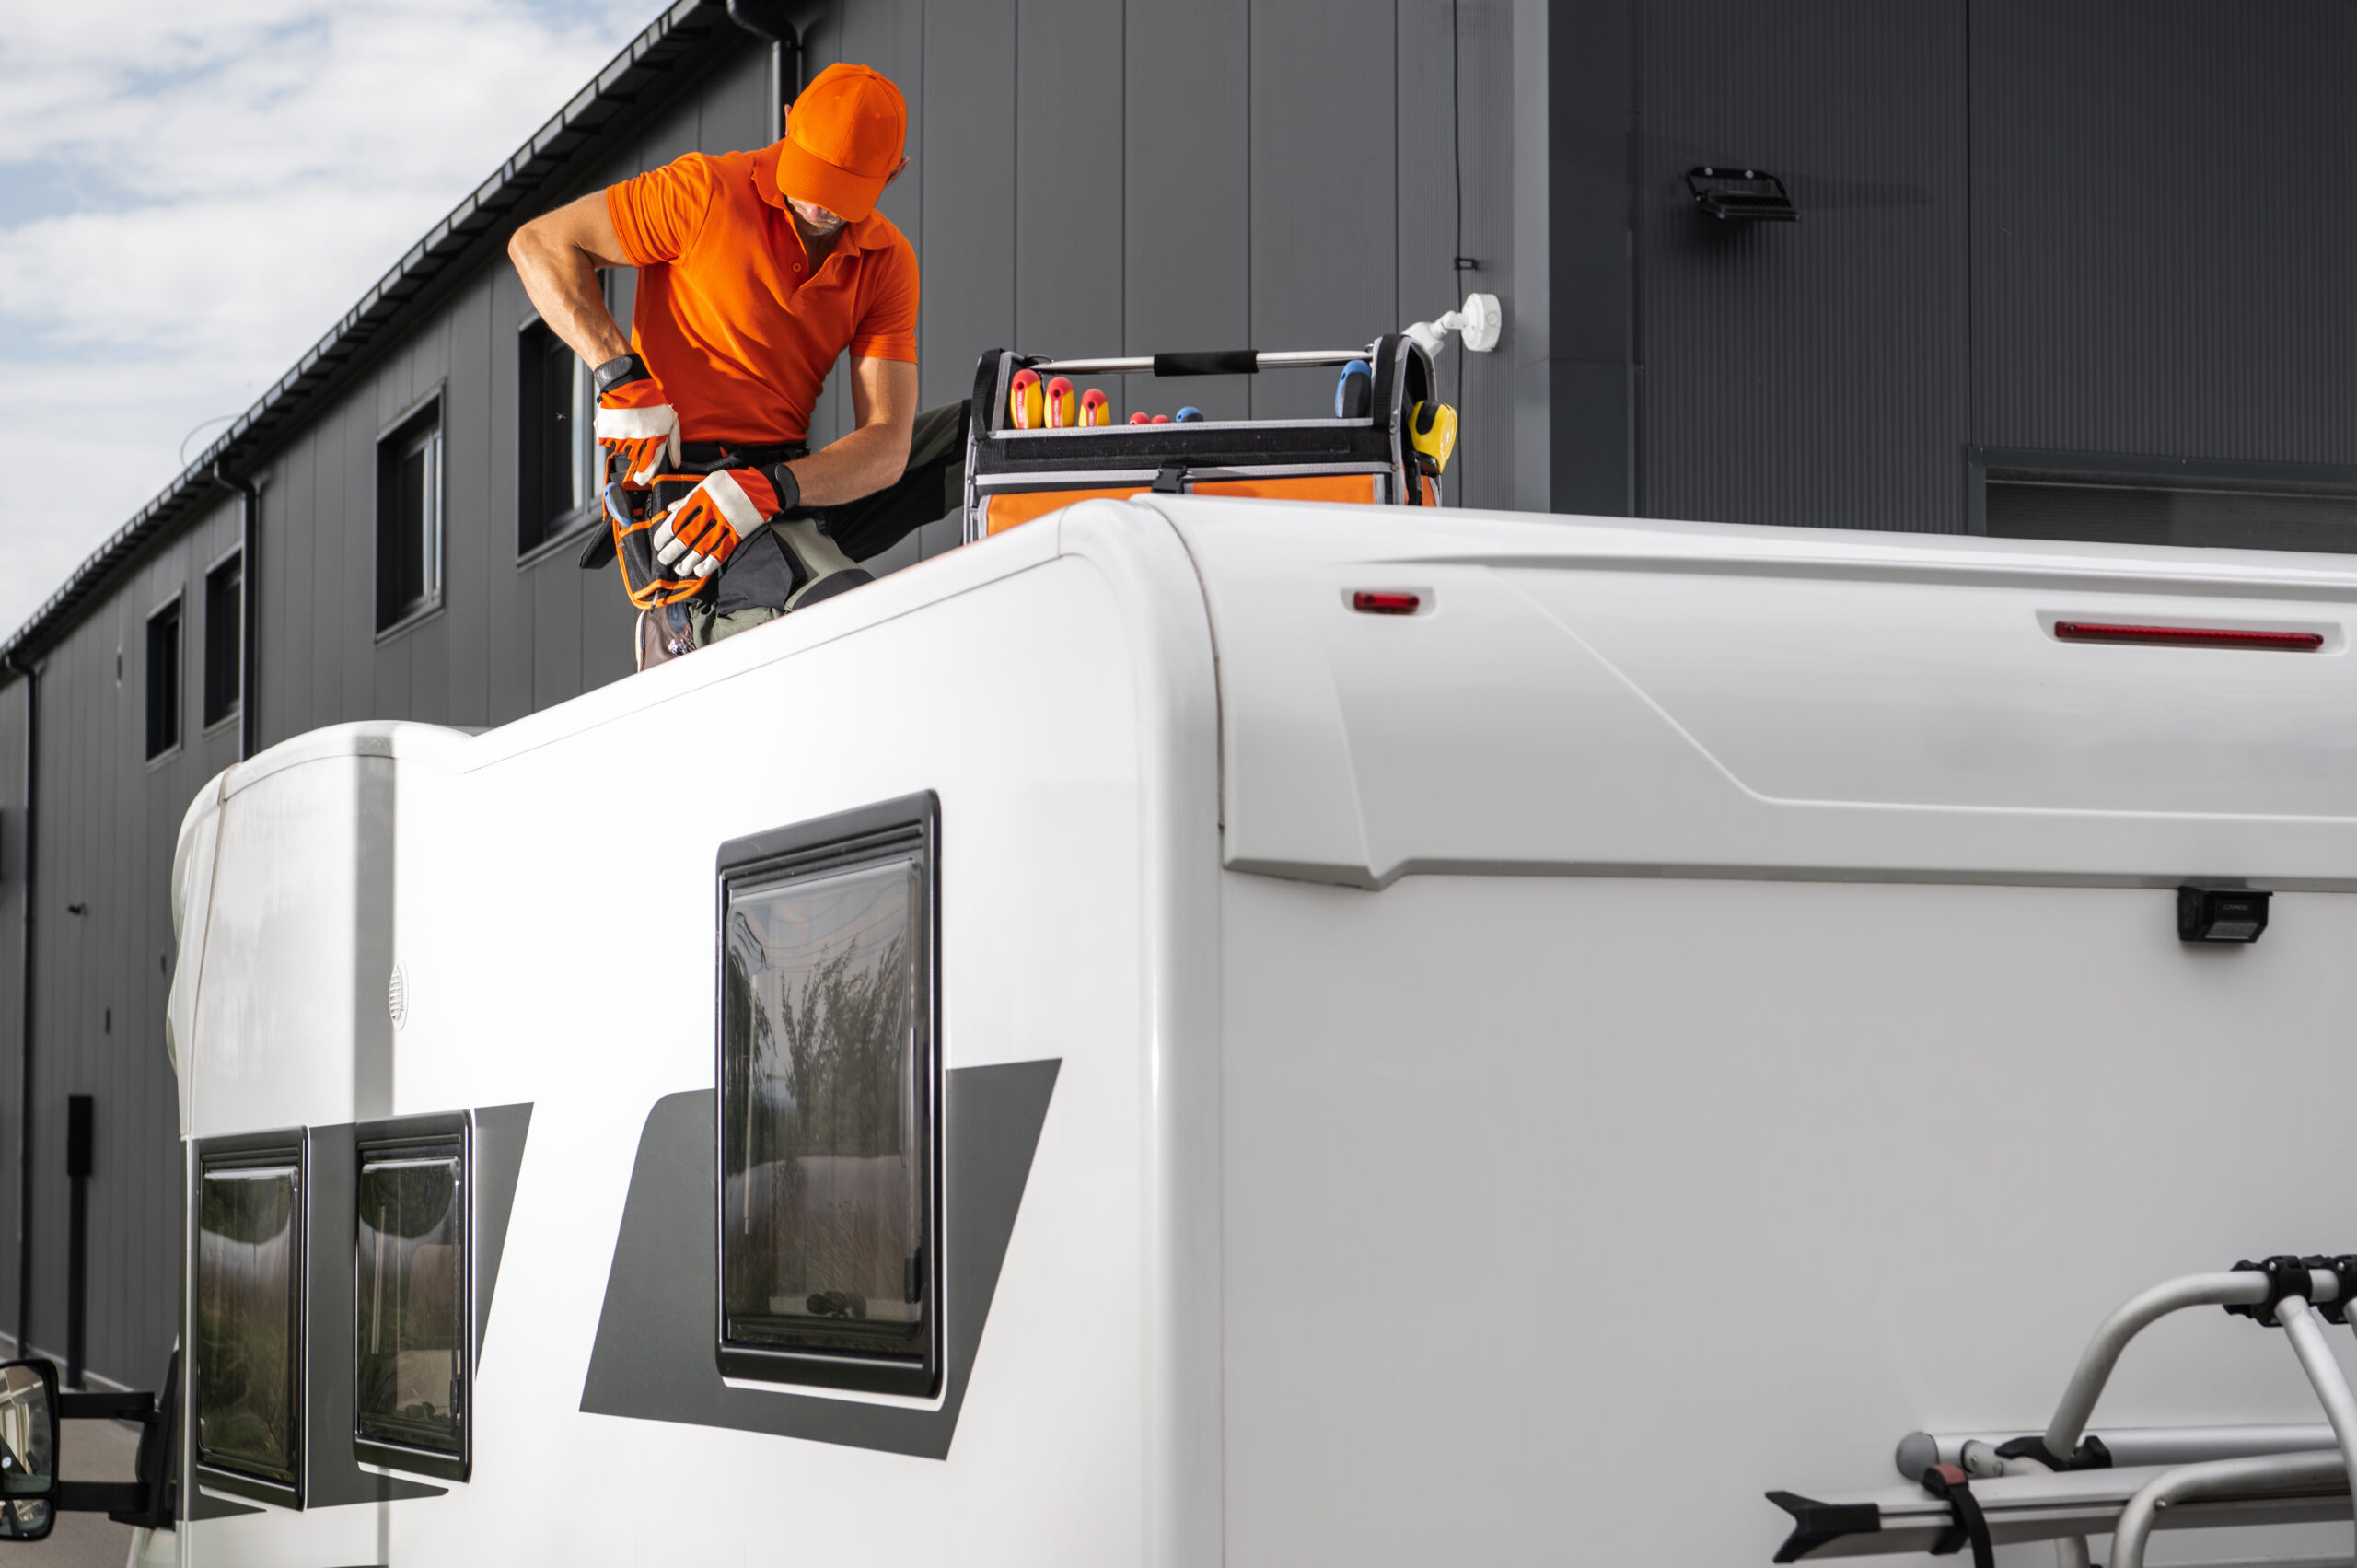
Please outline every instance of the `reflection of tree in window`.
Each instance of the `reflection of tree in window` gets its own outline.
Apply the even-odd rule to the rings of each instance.
[[[910,1349],[919,1342],[923,1196],[916,1146],[913,1046],[914,967],[909,942],[918,898],[915,865],[897,862],[733,898],[724,966],[724,1091],[727,1113],[728,1232],[725,1263],[730,1338],[831,1348]]]
[[[198,1440],[203,1461],[293,1482],[297,1432],[293,1346],[293,1253],[294,1173],[284,1167],[207,1171],[202,1181],[197,1292]]]
[[[361,1434],[375,1440],[455,1454],[462,1451],[460,1423],[464,1412],[463,1271],[458,1158],[438,1155],[428,1157],[389,1158],[364,1163],[360,1184],[357,1285],[359,1292],[358,1409]]]

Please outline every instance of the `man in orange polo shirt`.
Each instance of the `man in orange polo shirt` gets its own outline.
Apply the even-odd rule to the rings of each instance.
[[[948,465],[963,460],[962,404],[917,413],[916,327],[921,287],[913,248],[873,204],[904,168],[905,102],[892,83],[864,65],[830,65],[789,105],[785,138],[758,152],[688,156],[524,224],[508,247],[527,292],[551,329],[595,369],[599,449],[628,487],[655,487],[669,507],[652,536],[659,569],[683,591],[702,580],[684,618],[700,645],[870,579],[855,564],[950,507]],[[815,453],[807,445],[808,418],[830,368],[847,349],[855,429]],[[604,305],[596,270],[626,265],[639,269],[633,328],[627,340]],[[610,537],[584,556],[611,556]]]

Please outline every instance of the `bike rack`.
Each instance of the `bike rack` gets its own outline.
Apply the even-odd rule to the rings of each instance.
[[[2129,1299],[2104,1319],[2083,1353],[2043,1434],[2025,1435],[1910,1433],[1898,1444],[1894,1464],[1915,1486],[1828,1502],[1776,1491],[1767,1496],[1793,1516],[1793,1530],[1774,1557],[1775,1562],[1921,1551],[1951,1552],[1969,1541],[1980,1562],[1994,1545],[2052,1539],[2061,1568],[2088,1568],[2087,1537],[2108,1533],[2114,1538],[2108,1568],[2141,1568],[2154,1530],[2351,1519],[2357,1489],[2357,1400],[2325,1337],[2326,1322],[2357,1326],[2357,1254],[2334,1257],[2271,1257],[2226,1271],[2166,1280]],[[2283,1330],[2328,1419],[2324,1423],[2127,1429],[2090,1434],[2087,1425],[2119,1358],[2137,1335],[2165,1316],[2208,1305]],[[2256,1560],[2309,1568],[2357,1564],[2357,1557]],[[2240,1561],[2201,1568],[2245,1568]]]

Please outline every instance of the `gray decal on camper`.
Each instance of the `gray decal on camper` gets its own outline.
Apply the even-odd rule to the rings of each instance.
[[[476,1109],[473,1173],[477,1195],[475,1214],[476,1281],[475,1333],[477,1365],[481,1365],[496,1281],[533,1107],[530,1101]]]
[[[1060,1065],[1058,1060],[954,1069],[947,1074],[944,1105],[946,1161],[945,1187],[946,1376],[942,1409],[922,1411],[794,1393],[731,1388],[721,1379],[714,1354],[714,1114],[712,1089],[672,1094],[657,1101],[645,1119],[579,1408],[586,1412],[756,1432],[937,1459],[946,1458]]]
[[[447,1488],[361,1469],[354,1455],[352,1439],[355,1425],[354,1349],[353,1342],[357,1154],[354,1125],[349,1123],[311,1128],[308,1270],[311,1307],[307,1362],[307,1508],[443,1496]],[[532,1105],[526,1102],[476,1110],[476,1323],[478,1365],[518,1178]],[[201,1495],[201,1507],[219,1502]]]
[[[197,1521],[226,1518],[264,1512],[260,1506],[236,1502],[200,1488],[196,1489],[193,1507],[185,1516]]]

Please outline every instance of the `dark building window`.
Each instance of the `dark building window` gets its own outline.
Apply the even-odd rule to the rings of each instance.
[[[146,756],[153,760],[179,745],[180,722],[181,602],[177,597],[148,618],[145,633],[145,669]]]
[[[2328,552],[2357,552],[2357,471],[2053,453],[1983,453],[1975,458],[1972,505],[1977,531],[2002,538]]]
[[[203,723],[208,727],[238,711],[242,692],[242,556],[233,555],[213,567],[206,575],[204,598],[204,649]]]
[[[574,353],[542,322],[534,320],[518,334],[519,424],[517,550],[522,554],[573,529],[597,498],[591,479],[593,439],[589,375]]]
[[[724,848],[720,1047],[720,1365],[733,1376],[924,1396],[935,1388],[939,1364],[935,1179],[937,1138],[933,992],[933,803],[925,796]]]
[[[441,435],[438,399],[411,416],[378,443],[377,629],[383,632],[433,607],[439,600],[442,532]]]

